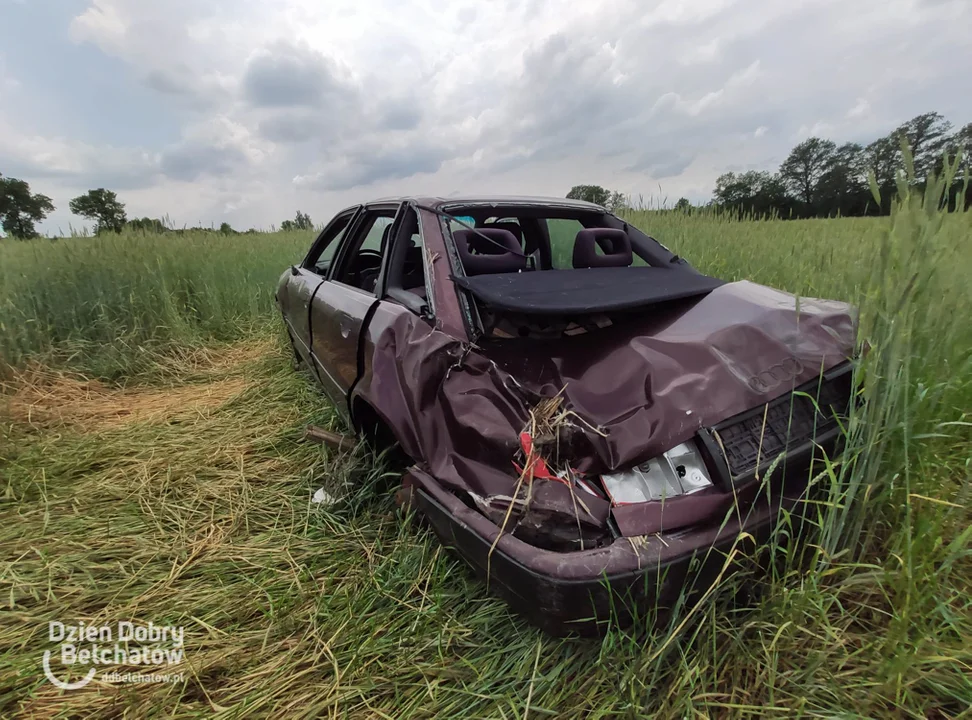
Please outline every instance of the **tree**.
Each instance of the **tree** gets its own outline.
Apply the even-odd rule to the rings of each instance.
[[[674,210],[684,212],[689,212],[692,208],[692,204],[688,199],[684,197],[680,197],[674,206]]]
[[[618,213],[628,209],[629,207],[629,203],[627,197],[622,193],[618,191],[611,191],[608,200],[604,204],[609,211],[613,213]]]
[[[238,234],[238,232],[232,228],[228,222],[222,222],[219,231],[220,233],[226,235],[234,234]]]
[[[902,168],[902,162],[900,145],[894,133],[888,136],[880,138],[867,146],[864,151],[864,160],[866,170],[873,175],[876,186],[880,194],[880,205],[882,214],[890,210],[891,198],[895,190],[897,174]]]
[[[835,149],[830,164],[817,183],[817,214],[827,216],[864,215],[867,211],[869,204],[873,206],[866,179],[864,150],[858,143],[846,143]]]
[[[972,207],[972,193],[966,187],[967,179],[972,178],[972,123],[968,123],[949,137],[946,152],[948,156],[949,163],[953,163],[958,159],[959,163],[952,181],[952,185],[949,191],[949,205],[954,208],[960,208],[961,198],[964,198],[964,208]]]
[[[70,208],[73,213],[96,221],[96,234],[108,231],[121,232],[126,222],[126,215],[124,209],[124,204],[117,199],[116,193],[103,188],[99,188],[70,200]]]
[[[161,234],[167,231],[165,225],[161,220],[144,217],[130,220],[126,224],[128,228],[136,232],[153,233]]]
[[[740,206],[747,200],[753,197],[756,192],[755,181],[755,173],[742,173],[738,175],[731,171],[721,175],[717,178],[714,193],[714,200],[717,205],[727,208],[736,208]]]
[[[301,230],[313,230],[314,228],[313,224],[309,215],[298,210],[294,222],[296,229]]]
[[[283,231],[311,230],[315,229],[310,216],[298,210],[294,220],[286,220],[281,223],[280,228]]]
[[[611,197],[611,192],[602,187],[597,185],[578,185],[571,188],[566,197],[569,199],[581,200],[604,206],[607,205]]]
[[[713,201],[720,207],[742,213],[750,213],[759,217],[773,215],[788,216],[792,211],[792,203],[786,193],[786,189],[779,175],[756,171],[749,171],[738,174],[732,172],[726,173],[717,178]]]
[[[835,144],[831,141],[814,137],[806,140],[794,147],[790,154],[780,167],[780,175],[788,190],[804,204],[808,215],[814,214],[818,182],[831,166],[836,149]]]
[[[6,234],[19,239],[26,239],[38,237],[34,223],[42,221],[54,208],[51,198],[41,194],[31,194],[29,184],[25,181],[13,178],[5,178],[0,175],[0,228]]]
[[[969,123],[956,132],[952,137],[950,143],[950,151],[953,156],[960,152],[961,154],[961,162],[960,169],[972,171],[972,123]]]
[[[931,172],[941,172],[943,155],[949,143],[952,124],[937,112],[929,112],[917,116],[900,126],[895,132],[899,146],[902,139],[906,140],[912,154],[916,179],[923,182]]]

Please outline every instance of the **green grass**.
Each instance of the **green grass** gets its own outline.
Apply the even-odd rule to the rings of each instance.
[[[850,423],[847,457],[815,479],[828,493],[819,510],[820,536],[805,574],[783,562],[767,577],[744,573],[727,579],[699,605],[653,633],[611,631],[602,642],[548,638],[515,617],[421,526],[399,515],[385,486],[396,478],[362,448],[343,458],[298,440],[306,422],[335,427],[337,418],[304,377],[293,374],[269,312],[272,287],[281,269],[301,253],[306,238],[270,236],[253,240],[205,236],[177,241],[124,238],[0,245],[3,354],[18,365],[33,360],[128,382],[125,389],[87,384],[55,370],[34,370],[11,383],[0,438],[0,716],[161,715],[419,717],[697,717],[722,716],[959,717],[972,703],[972,564],[969,526],[972,384],[972,214],[939,214],[933,188],[927,197],[910,197],[891,219],[742,222],[669,213],[633,213],[633,222],[705,271],[728,279],[747,278],[803,294],[851,300],[861,306],[861,332],[870,349],[860,370],[866,401]],[[174,685],[129,685],[60,691],[41,677],[47,620],[115,621],[128,618],[186,625],[186,682]],[[349,502],[328,512],[308,503],[312,491],[321,485],[352,488]],[[49,266],[69,289],[70,302],[60,302],[40,273]],[[165,408],[165,390],[201,400]],[[110,351],[101,346],[117,328],[127,340]],[[58,333],[23,328],[27,320]],[[158,277],[137,282],[153,266]]]
[[[28,358],[41,359],[109,377],[123,377],[145,367],[155,356],[206,343],[240,339],[256,332],[267,333],[277,280],[285,267],[302,259],[313,237],[313,231],[233,236],[210,232],[191,232],[180,236],[132,233],[21,242],[8,240],[0,243],[0,364],[20,365]]]

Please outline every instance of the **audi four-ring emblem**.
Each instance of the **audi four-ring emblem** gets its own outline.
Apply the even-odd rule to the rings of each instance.
[[[764,393],[784,383],[791,381],[800,375],[804,370],[803,366],[796,358],[788,357],[781,362],[766,369],[753,376],[749,380],[750,387],[757,392]]]

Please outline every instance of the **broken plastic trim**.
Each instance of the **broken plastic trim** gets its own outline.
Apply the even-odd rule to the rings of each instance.
[[[604,486],[614,506],[665,500],[694,493],[714,486],[694,440],[690,440],[673,448],[659,456],[629,470],[601,476]]]

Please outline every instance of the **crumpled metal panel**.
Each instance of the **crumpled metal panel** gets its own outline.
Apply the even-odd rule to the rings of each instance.
[[[511,462],[519,446],[518,438],[537,400],[563,392],[565,406],[583,420],[560,432],[561,455],[575,470],[597,474],[614,472],[641,464],[686,441],[699,430],[775,398],[853,356],[856,330],[853,309],[845,303],[801,298],[779,291],[744,281],[723,285],[702,299],[645,308],[637,318],[585,335],[555,340],[506,340],[475,347],[427,324],[402,308],[383,302],[369,328],[367,353],[371,363],[355,393],[372,405],[394,431],[406,452],[445,488],[472,493],[481,498],[512,495],[517,478]],[[695,523],[725,508],[725,499],[710,489],[667,502],[665,530]],[[559,483],[538,481],[531,507],[543,514],[575,514],[570,488]],[[630,513],[626,534],[655,532],[662,519],[651,513]],[[588,522],[607,524],[609,502],[587,495]]]

